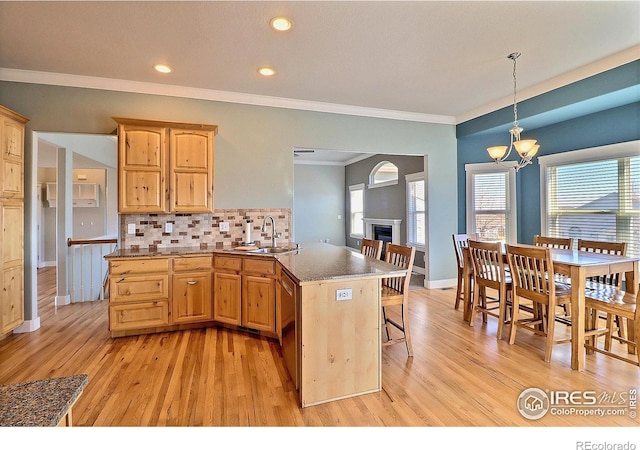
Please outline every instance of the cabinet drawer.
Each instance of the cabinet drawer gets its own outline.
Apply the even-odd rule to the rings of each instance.
[[[109,269],[111,275],[130,274],[153,272],[169,272],[169,258],[133,258],[125,260],[115,260],[110,262]]]
[[[268,275],[275,274],[275,263],[272,259],[267,260],[263,259],[250,259],[248,258],[243,260],[243,268],[244,272],[248,272],[260,275],[266,274]]]
[[[152,274],[147,275],[115,277],[111,277],[110,282],[110,290],[111,302],[134,302],[148,300],[159,300],[168,298],[168,290],[169,280],[168,275]]]
[[[238,257],[215,256],[214,261],[214,269],[228,270],[237,271],[241,270],[242,263],[242,259]]]
[[[145,302],[130,304],[122,304],[110,305],[110,327],[112,331],[124,330],[139,329],[169,325],[168,300],[161,301]]]
[[[212,256],[198,256],[196,257],[178,257],[174,258],[174,271],[178,272],[185,271],[210,271],[212,268]]]

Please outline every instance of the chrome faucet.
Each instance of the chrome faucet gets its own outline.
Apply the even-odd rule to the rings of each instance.
[[[276,231],[275,222],[273,217],[269,215],[265,216],[262,227],[261,231],[264,232],[268,231],[267,230],[267,220],[269,219],[271,220],[272,228],[272,242],[271,246],[276,248],[277,244],[277,238],[281,236],[281,234]]]

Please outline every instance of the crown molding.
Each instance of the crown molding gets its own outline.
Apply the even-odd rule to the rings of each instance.
[[[105,90],[143,94],[158,95],[233,103],[339,114],[406,121],[440,124],[455,125],[455,117],[449,116],[437,115],[336,104],[242,93],[195,88],[172,85],[77,75],[6,68],[0,68],[0,80],[6,81]]]
[[[294,165],[304,165],[327,166],[340,166],[344,168],[345,164],[344,162],[336,161],[331,161],[309,160],[296,160],[294,157]]]

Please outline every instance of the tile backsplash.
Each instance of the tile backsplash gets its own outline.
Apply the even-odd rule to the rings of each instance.
[[[250,221],[250,239],[258,245],[269,245],[272,231],[271,226],[271,221],[268,221],[267,232],[263,233],[261,229],[265,216],[272,216],[275,222],[276,231],[281,234],[279,242],[290,242],[292,225],[291,218],[291,210],[287,208],[274,208],[272,209],[216,209],[214,213],[200,214],[127,214],[120,215],[120,246],[124,249],[136,249],[182,247],[218,248],[239,246],[248,241],[246,235],[247,221]],[[220,223],[228,223],[229,231],[221,231]],[[129,225],[135,225],[135,234],[128,234]],[[171,224],[171,232],[165,231],[167,222]]]

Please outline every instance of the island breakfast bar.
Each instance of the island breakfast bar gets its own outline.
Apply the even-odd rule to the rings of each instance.
[[[367,257],[351,249],[324,244],[317,244],[296,253],[279,256],[280,265],[285,272],[284,281],[290,274],[296,283],[296,291],[290,304],[296,308],[291,312],[295,321],[295,345],[288,346],[285,317],[283,312],[283,353],[291,375],[299,389],[299,400],[303,407],[382,390],[381,279],[390,276],[405,276],[406,271],[387,263]],[[288,307],[284,299],[282,305],[283,311]],[[295,348],[295,354],[289,354]]]

